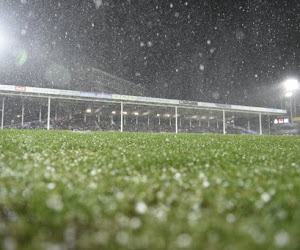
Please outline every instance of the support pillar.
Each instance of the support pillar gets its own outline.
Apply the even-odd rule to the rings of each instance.
[[[208,117],[208,127],[210,127],[210,121]]]
[[[293,124],[293,112],[292,101],[292,97],[290,97],[290,114],[291,124]]]
[[[223,134],[226,134],[226,121],[225,110],[223,110]]]
[[[40,105],[39,112],[39,121],[41,124],[42,120],[42,108]]]
[[[171,117],[169,119],[169,125],[172,126]]]
[[[121,117],[120,124],[120,131],[123,132],[123,102],[121,102],[121,112],[120,117],[121,115],[120,119]]]
[[[51,113],[50,115],[51,107],[51,99],[52,98],[48,97],[48,107],[47,122],[47,130],[50,130],[50,117]]]
[[[190,118],[189,123],[189,127],[191,128],[192,127],[192,123]]]
[[[5,103],[5,97],[3,97],[2,102],[2,108],[1,123],[1,129],[5,128],[4,127],[4,117]]]
[[[148,126],[150,123],[149,116],[148,114],[147,120]]]
[[[87,119],[87,117],[85,111],[84,112],[84,123],[86,123]]]
[[[262,134],[262,126],[261,113],[259,113],[259,132],[261,136]]]
[[[56,105],[55,110],[55,121],[59,120],[58,119],[57,114],[58,110],[56,109],[58,109]]]
[[[160,117],[158,117],[158,120],[159,124],[158,122],[159,126],[161,124]]]
[[[177,135],[178,131],[178,109],[176,105],[175,110],[175,132]]]
[[[250,121],[248,119],[248,131],[250,131],[251,130]]]
[[[22,105],[21,118],[21,122],[22,128],[24,125],[24,109],[25,109],[24,105],[24,101],[22,99]]]
[[[295,97],[295,95],[293,95],[294,103],[294,113],[296,117],[297,115],[297,104],[296,100],[297,100]]]
[[[270,128],[270,116],[268,116],[268,135],[272,134],[271,133]]]

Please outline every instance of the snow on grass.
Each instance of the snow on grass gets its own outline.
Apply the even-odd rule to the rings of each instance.
[[[300,248],[299,234],[300,208],[300,137],[222,135],[109,133],[72,133],[60,131],[0,131],[0,249],[175,249],[179,248],[196,249],[296,249]]]

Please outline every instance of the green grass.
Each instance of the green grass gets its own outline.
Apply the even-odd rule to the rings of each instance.
[[[182,248],[195,249],[300,249],[300,137],[268,136],[254,136],[175,134],[99,133],[79,133],[55,131],[0,131],[0,249],[45,249],[49,250],[64,249],[178,249]]]

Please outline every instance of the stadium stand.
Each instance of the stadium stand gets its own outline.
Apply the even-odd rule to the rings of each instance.
[[[80,130],[105,131],[157,132],[162,133],[201,133],[266,134],[270,133],[269,122],[269,116],[286,114],[285,110],[255,107],[187,101],[115,94],[40,88],[6,85],[0,85],[0,94],[2,106],[1,119],[1,128],[46,129]]]

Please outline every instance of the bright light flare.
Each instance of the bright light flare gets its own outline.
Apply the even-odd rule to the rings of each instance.
[[[298,89],[299,87],[299,83],[297,79],[289,79],[287,80],[283,83],[286,90],[289,91],[293,91]]]
[[[0,52],[2,52],[6,50],[7,48],[8,50],[9,44],[9,38],[7,34],[1,26],[0,24]]]
[[[293,95],[292,92],[287,92],[285,95],[285,97],[291,97]]]
[[[7,45],[7,41],[5,36],[1,29],[0,30],[0,51],[1,53],[4,49],[5,51],[5,49]]]
[[[0,30],[0,48],[3,48],[5,46],[6,42],[6,40],[3,36],[2,32]]]
[[[87,113],[91,113],[92,112],[91,108],[88,108],[86,111]]]

